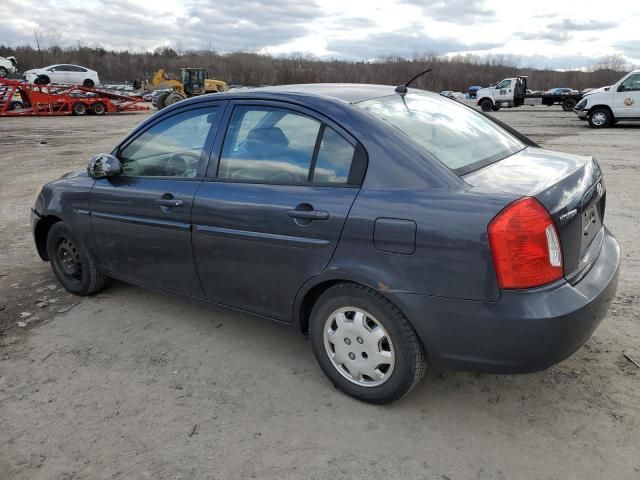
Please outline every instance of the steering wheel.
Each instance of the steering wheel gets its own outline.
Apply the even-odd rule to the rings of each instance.
[[[197,171],[197,166],[200,159],[200,155],[193,152],[186,151],[173,154],[167,161],[166,166],[167,176],[184,177],[189,176],[190,171]],[[195,162],[195,169],[193,166]]]

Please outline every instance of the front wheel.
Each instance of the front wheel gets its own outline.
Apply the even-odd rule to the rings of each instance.
[[[47,237],[47,253],[54,275],[66,290],[77,295],[87,296],[96,293],[105,287],[109,279],[99,271],[96,261],[65,223],[59,222],[50,227]]]
[[[4,67],[0,67],[0,78],[6,78],[8,75],[8,70]]]
[[[487,112],[491,111],[493,107],[494,106],[492,101],[489,99],[485,99],[480,102],[480,106],[482,111]]]
[[[589,113],[588,118],[589,123],[592,128],[605,128],[609,126],[613,120],[611,112],[609,110],[602,108],[597,108]]]
[[[314,306],[311,313],[309,334],[314,354],[322,370],[335,386],[349,395],[369,403],[382,404],[394,401],[409,393],[423,378],[427,364],[425,351],[412,326],[403,314],[390,302],[378,292],[356,284],[338,284],[322,294]]]

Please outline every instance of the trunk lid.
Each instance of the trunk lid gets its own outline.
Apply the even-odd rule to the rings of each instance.
[[[589,156],[579,156],[536,148],[526,148],[510,157],[463,176],[465,181],[475,187],[484,190],[507,192],[521,196],[530,196],[535,198],[548,210],[560,236],[565,277],[572,283],[577,283],[587,271],[599,252],[603,237],[603,223],[606,193],[601,170],[596,160]]]

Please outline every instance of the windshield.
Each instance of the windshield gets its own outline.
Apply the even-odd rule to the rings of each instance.
[[[424,148],[434,157],[459,175],[464,174],[488,164],[501,160],[525,148],[523,143],[499,126],[475,111],[459,103],[434,94],[425,93],[419,94],[396,95],[378,98],[362,102],[357,105],[399,129]]]

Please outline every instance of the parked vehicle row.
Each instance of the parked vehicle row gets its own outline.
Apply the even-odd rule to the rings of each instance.
[[[44,186],[33,208],[32,223],[37,250],[67,291],[86,296],[103,289],[111,277],[294,325],[307,334],[318,363],[331,382],[346,393],[367,402],[386,403],[404,396],[421,381],[428,364],[492,372],[528,372],[544,369],[572,354],[587,340],[603,318],[615,294],[620,258],[618,243],[604,226],[606,185],[598,162],[593,158],[543,150],[527,138],[459,102],[414,88],[347,84],[319,84],[248,89],[190,98],[159,111],[126,136],[111,152],[92,158],[86,170],[74,172]]]

